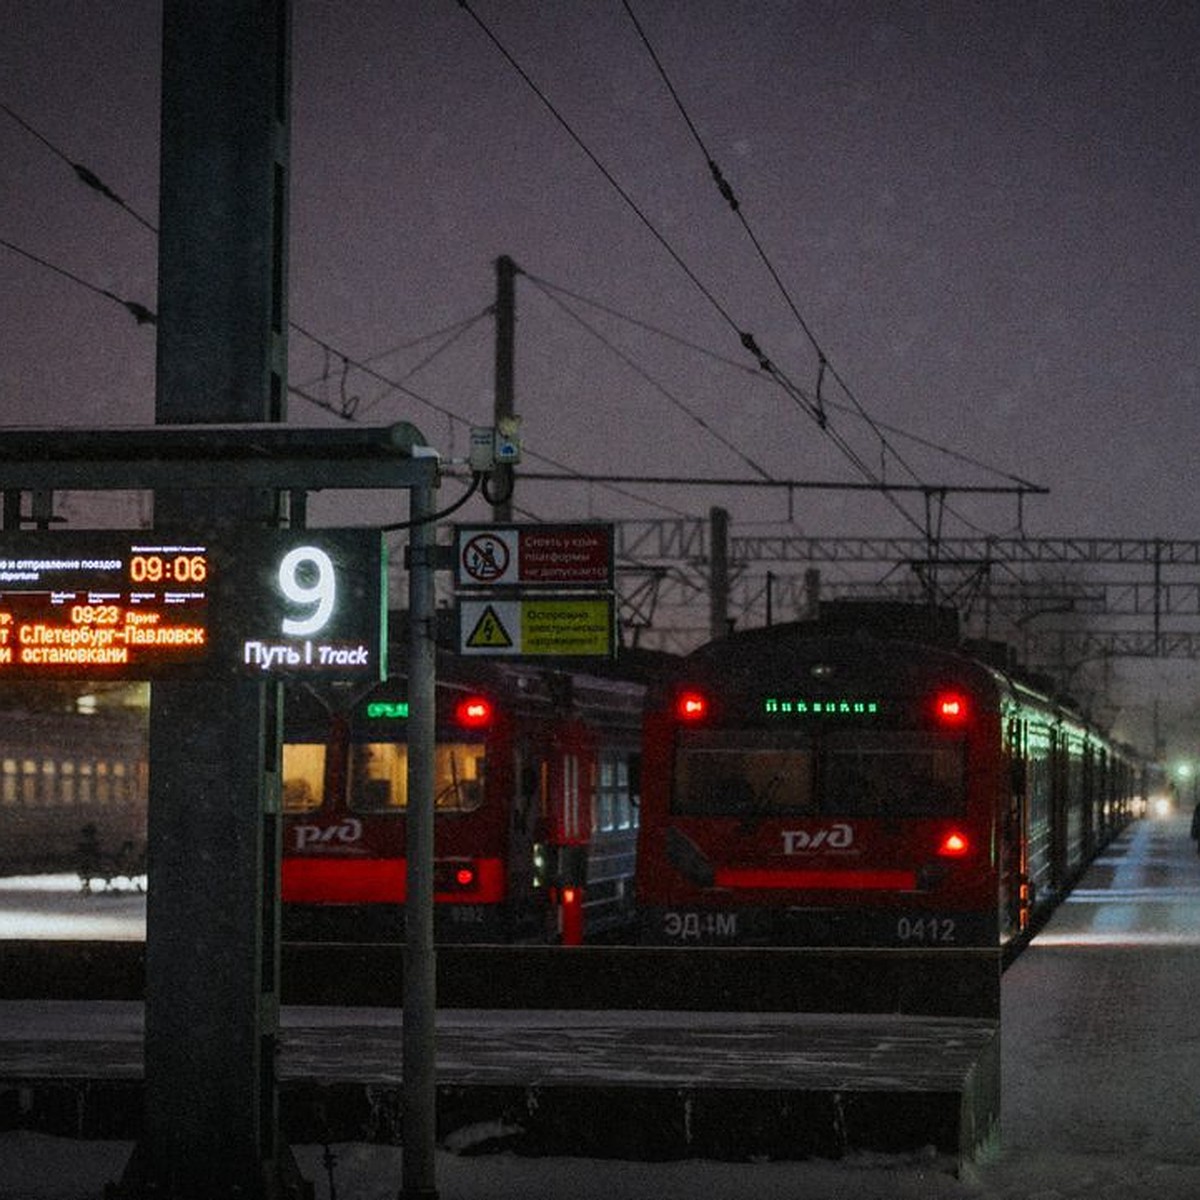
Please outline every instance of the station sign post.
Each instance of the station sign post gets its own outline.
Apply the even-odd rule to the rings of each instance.
[[[381,679],[386,675],[386,604],[384,547],[379,531],[356,529],[226,531],[217,537],[173,536],[168,540],[146,532],[0,533],[0,679],[198,679],[248,675],[259,678]]]
[[[605,523],[458,526],[455,531],[454,565],[459,625],[459,652],[465,655],[529,657],[612,657],[616,649],[614,583],[613,526]]]

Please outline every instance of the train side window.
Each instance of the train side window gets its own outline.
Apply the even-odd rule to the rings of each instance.
[[[618,758],[615,763],[616,773],[616,794],[617,798],[616,813],[617,827],[622,830],[636,828],[636,812],[633,802],[630,787],[629,766],[626,758]]]
[[[22,764],[22,775],[21,798],[23,804],[31,806],[38,803],[38,763],[31,759],[23,759]]]
[[[41,794],[40,798],[43,806],[59,806],[62,802],[62,797],[56,785],[56,765],[53,759],[42,759],[39,782]]]
[[[18,798],[18,786],[17,761],[11,758],[4,758],[0,772],[0,803],[7,805],[15,805]]]
[[[64,805],[73,805],[76,801],[76,776],[75,763],[71,760],[65,760],[60,763],[60,791]]]
[[[93,802],[94,794],[94,765],[90,762],[81,762],[79,766],[79,785],[78,794],[80,803],[89,804]]]
[[[313,810],[321,806],[324,799],[324,788],[326,749],[324,743],[285,743],[282,748],[282,808],[285,813],[301,813]]]
[[[118,803],[126,803],[134,799],[134,795],[132,787],[132,781],[125,762],[120,761],[113,763],[113,779],[114,795]]]
[[[611,756],[603,755],[600,762],[599,785],[596,798],[595,819],[595,832],[610,832],[618,827],[618,804],[616,764]]]

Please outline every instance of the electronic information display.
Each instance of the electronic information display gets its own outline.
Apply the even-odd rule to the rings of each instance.
[[[232,532],[209,539],[141,532],[77,531],[58,533],[0,532],[0,679],[115,679],[211,678],[233,674],[338,679],[384,678],[386,671],[386,586],[381,533],[363,528]]]

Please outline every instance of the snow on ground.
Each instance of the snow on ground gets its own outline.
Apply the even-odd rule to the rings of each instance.
[[[525,1159],[512,1156],[457,1157],[439,1152],[436,1168],[440,1200],[933,1200],[1194,1200],[1200,1193],[1200,1163],[1175,1163],[1097,1154],[1082,1155],[1045,1149],[1009,1155],[955,1179],[943,1164],[857,1158],[838,1163],[725,1163],[717,1162],[639,1163],[581,1159]],[[98,1200],[106,1183],[120,1176],[131,1147],[123,1143],[85,1143],[21,1132],[0,1135],[0,1195],[5,1200]],[[395,1200],[402,1186],[401,1152],[397,1148],[354,1144],[334,1146],[333,1180],[338,1200]],[[327,1200],[331,1193],[321,1147],[298,1147],[295,1153],[302,1172],[314,1185],[317,1200]]]
[[[437,1184],[442,1200],[806,1200],[1193,1200],[1200,1195],[1200,1027],[1194,1010],[1200,984],[1200,864],[1183,818],[1140,822],[1111,848],[1033,946],[1004,978],[1002,1150],[955,1178],[945,1162],[857,1157],[837,1163],[717,1162],[630,1163],[618,1161],[438,1153]],[[0,1135],[0,1200],[97,1200],[106,1182],[118,1178],[131,1150],[130,1144],[86,1143],[18,1131]],[[402,1184],[401,1153],[397,1147],[334,1145],[333,1181],[338,1200],[395,1200]],[[297,1160],[320,1200],[331,1196],[322,1146],[296,1148]]]

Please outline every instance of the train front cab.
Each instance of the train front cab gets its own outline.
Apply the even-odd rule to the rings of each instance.
[[[628,762],[636,747],[640,694],[622,693],[614,712],[573,713],[563,697],[540,693],[541,677],[526,675],[521,689],[499,671],[489,690],[439,682],[435,758],[435,937],[442,942],[549,942],[582,940],[584,932],[630,920],[636,828]],[[406,890],[405,814],[407,809],[407,701],[393,683],[351,706],[294,716],[283,746],[285,837],[282,871],[285,935],[294,940],[335,937],[357,940],[402,939]]]
[[[643,940],[654,944],[769,945],[895,947],[996,947],[1000,922],[1001,816],[1012,804],[1011,778],[1001,744],[999,702],[989,675],[976,669],[917,671],[860,648],[841,646],[829,654],[830,663],[799,661],[795,649],[748,668],[711,671],[671,689],[648,709],[643,769],[643,824],[638,873]]]

